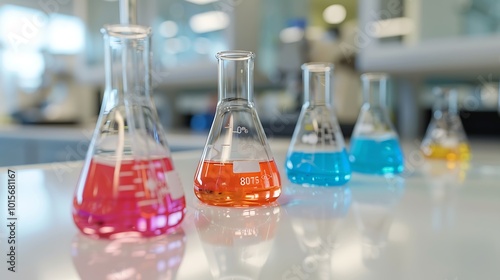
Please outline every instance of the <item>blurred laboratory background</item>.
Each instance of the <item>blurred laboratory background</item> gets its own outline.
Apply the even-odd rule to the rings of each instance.
[[[346,138],[350,136],[362,103],[360,74],[370,71],[385,72],[390,75],[389,94],[389,110],[397,131],[404,141],[421,141],[430,118],[434,101],[433,87],[448,87],[457,89],[460,114],[467,135],[472,139],[500,139],[499,97],[500,57],[500,2],[496,0],[168,0],[138,1],[138,23],[153,28],[153,68],[151,72],[154,91],[153,96],[161,122],[169,133],[203,138],[209,130],[217,101],[217,69],[216,52],[231,49],[249,50],[256,52],[255,71],[255,104],[268,137],[291,137],[303,100],[301,64],[311,61],[332,62],[335,66],[333,100],[339,122]],[[100,109],[104,89],[103,42],[100,30],[103,25],[119,22],[118,0],[0,0],[0,150],[2,166],[83,159],[88,141]],[[171,142],[172,150],[185,148]]]

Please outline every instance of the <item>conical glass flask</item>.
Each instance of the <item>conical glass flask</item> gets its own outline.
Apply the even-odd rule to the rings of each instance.
[[[113,239],[123,236],[153,236],[173,231],[183,218],[185,210],[185,199],[179,176],[174,169],[163,129],[159,123],[156,110],[150,95],[151,88],[150,71],[150,46],[151,28],[134,25],[109,25],[102,29],[105,42],[106,89],[102,107],[73,200],[73,217],[77,226],[83,233],[94,236]]]
[[[387,76],[383,74],[368,73],[361,76],[363,87],[363,96],[364,102],[354,128],[350,143],[350,158],[351,166],[353,171],[367,174],[390,175],[401,173],[404,169],[404,160],[402,151],[397,134],[389,118],[386,108],[386,92]]]
[[[287,154],[286,169],[289,180],[293,183],[305,185],[334,186],[346,184],[351,179],[351,170],[342,133],[330,102],[333,65],[328,63],[307,63],[302,65],[304,85],[304,103]]]
[[[277,199],[281,192],[280,175],[268,144],[267,139],[253,104],[253,65],[254,53],[245,51],[225,51],[217,54],[219,79],[218,88],[219,100],[217,105],[215,117],[200,161],[194,179],[194,191],[196,195],[202,202],[213,205],[226,206],[252,206],[269,204]]]
[[[451,161],[458,160],[468,160],[470,157],[470,151],[466,135],[459,116],[457,106],[457,94],[455,90],[450,89],[436,88],[434,91],[437,99],[434,104],[432,117],[421,145],[421,150],[427,157],[435,159],[443,159]]]

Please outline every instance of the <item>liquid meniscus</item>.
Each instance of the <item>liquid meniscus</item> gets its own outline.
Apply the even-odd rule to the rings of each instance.
[[[114,238],[119,234],[134,233],[134,236],[141,236],[146,237],[159,235],[173,230],[183,220],[185,209],[185,200],[180,182],[169,158],[145,160],[134,161],[125,159],[118,168],[111,164],[92,159],[89,167],[83,192],[76,194],[73,203],[73,218],[78,228],[86,234],[105,238]]]
[[[353,171],[362,173],[383,175],[398,174],[404,170],[404,160],[402,151],[398,141],[396,138],[371,139],[369,138],[355,138],[357,137],[351,139],[350,154],[351,167]]]
[[[453,161],[470,160],[470,152],[469,145],[465,143],[461,143],[455,147],[448,147],[436,144],[432,144],[422,149],[424,154],[429,158],[436,159],[444,159],[449,161]]]
[[[243,161],[221,162],[206,160],[200,163],[198,175],[194,181],[194,191],[196,196],[203,202],[211,205],[226,206],[235,206],[239,207],[267,205],[276,200],[279,196],[281,192],[281,185],[279,173],[274,160],[268,161]]]
[[[292,183],[304,185],[333,186],[344,185],[351,179],[351,169],[347,153],[344,149],[342,152],[324,152],[316,153],[294,152],[289,155],[286,164],[287,176]]]

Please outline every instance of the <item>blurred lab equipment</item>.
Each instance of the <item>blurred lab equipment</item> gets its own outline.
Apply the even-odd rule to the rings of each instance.
[[[289,147],[286,164],[286,169],[288,177],[291,182],[299,184],[328,186],[337,185],[343,185],[351,179],[351,169],[342,134],[330,100],[332,87],[333,64],[327,63],[307,63],[302,66],[304,83],[304,103]]]
[[[439,159],[443,159],[451,161],[458,160],[468,160],[470,157],[470,150],[467,138],[462,123],[458,114],[457,93],[454,89],[440,88],[435,88],[434,91],[436,98],[433,108],[432,117],[421,145],[421,150],[428,158]]]
[[[392,175],[401,173],[404,168],[404,164],[403,153],[399,141],[398,136],[389,117],[386,106],[386,94],[387,76],[384,74],[368,73],[361,76],[363,84],[363,92],[364,102],[353,132],[350,145],[350,158],[352,170],[356,172],[384,175]]]

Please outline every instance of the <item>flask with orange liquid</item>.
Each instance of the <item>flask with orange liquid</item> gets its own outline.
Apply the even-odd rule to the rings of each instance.
[[[217,54],[219,79],[218,89],[219,99],[214,120],[200,161],[194,179],[194,191],[197,197],[206,204],[224,206],[235,206],[240,207],[266,205],[276,200],[281,192],[280,175],[268,144],[267,139],[253,103],[253,65],[254,53],[246,51],[225,51]]]

